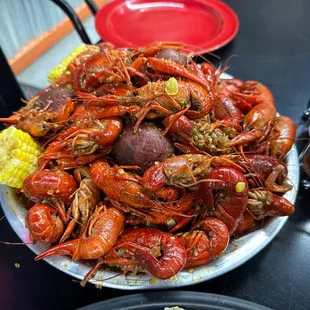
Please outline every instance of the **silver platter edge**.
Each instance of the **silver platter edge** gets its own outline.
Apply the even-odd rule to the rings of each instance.
[[[272,241],[287,221],[289,217],[277,217],[266,220],[263,227],[238,239],[232,240],[223,255],[205,265],[188,270],[184,270],[167,280],[160,280],[145,274],[140,274],[133,276],[127,276],[121,275],[114,277],[117,273],[106,269],[100,270],[90,282],[100,287],[107,287],[124,290],[161,289],[187,286],[213,279],[226,273],[238,267],[246,262],[258,253]],[[12,228],[22,241],[37,255],[48,247],[40,244],[31,244],[28,230],[25,226],[25,222],[27,211],[25,207],[17,199],[14,189],[0,184],[0,202],[6,217]],[[83,262],[73,261],[68,257],[64,256],[57,256],[45,259],[46,262],[61,271],[77,279],[82,280],[89,270],[91,266]],[[293,185],[293,189],[283,196],[294,205],[297,195],[300,175],[297,149],[294,145],[286,157],[286,162],[288,169],[288,182]],[[231,78],[227,73],[223,78]]]

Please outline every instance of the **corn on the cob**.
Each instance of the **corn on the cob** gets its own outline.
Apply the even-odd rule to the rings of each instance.
[[[29,134],[17,129],[14,127],[10,127],[0,132],[0,184],[4,184],[16,188],[22,188],[24,179],[30,174],[36,170],[40,153],[40,146]]]
[[[87,46],[84,44],[77,46],[60,64],[59,64],[53,69],[51,71],[48,76],[48,80],[50,83],[54,83],[62,74],[66,73],[67,69],[67,67],[71,61],[81,53],[87,50]],[[67,72],[68,74],[70,73],[68,72]]]

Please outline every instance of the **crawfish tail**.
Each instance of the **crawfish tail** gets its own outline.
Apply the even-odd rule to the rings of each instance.
[[[185,247],[187,252],[187,258],[185,268],[189,268],[205,264],[212,259],[222,254],[225,250],[229,243],[230,238],[230,234],[228,228],[224,222],[219,219],[211,217],[207,217],[196,224],[191,229],[197,229],[199,226],[199,230],[195,230],[188,232],[182,233],[177,235],[180,240]]]
[[[186,251],[182,243],[174,235],[152,228],[140,228],[129,231],[122,235],[118,244],[117,247],[123,249],[125,253],[129,253],[129,257],[134,259],[137,265],[155,277],[162,279],[167,279],[174,275],[184,267],[186,260]],[[127,254],[124,255],[127,259]],[[156,253],[155,256],[152,254]]]
[[[78,244],[79,240],[77,239],[73,240],[71,240],[65,243],[57,245],[48,249],[37,256],[35,257],[35,261],[36,261],[49,257],[59,255],[68,255],[72,257],[78,246]]]
[[[204,231],[193,230],[195,231],[182,233],[177,235],[180,240],[185,247],[187,252],[187,256],[186,263],[184,268],[191,268],[199,266],[205,264],[211,260],[212,260],[213,256],[210,250],[210,241],[208,237]]]
[[[76,181],[74,179],[70,174],[63,171],[57,170],[47,170],[36,171],[26,177],[23,183],[23,189],[25,196],[34,201],[39,202],[48,199],[58,199],[66,203],[70,202],[72,194],[76,191],[77,187]]]
[[[53,208],[43,204],[37,204],[30,208],[27,214],[26,221],[26,225],[29,230],[32,240],[35,241],[51,244],[59,240],[64,230],[64,225],[62,220],[57,215],[57,210]]]
[[[230,237],[228,228],[224,222],[219,219],[211,217],[206,217],[206,218],[197,223],[193,226],[193,230],[194,229],[198,227],[207,233],[211,233],[210,244],[210,252],[214,258],[215,257],[221,255],[225,250],[227,247],[229,243]]]
[[[82,236],[79,240],[79,253],[74,257],[85,259],[96,259],[101,257],[108,253],[112,248],[115,244],[119,236],[122,232],[125,219],[124,214],[120,211],[115,208],[108,208],[106,211],[99,214],[98,218],[93,219],[93,223],[90,223],[90,236]]]
[[[279,164],[279,165],[275,167],[268,177],[265,182],[266,189],[272,192],[280,193],[284,193],[292,189],[292,185],[291,185],[286,182],[285,183],[287,176],[287,169],[285,165],[283,164]],[[275,180],[279,180],[284,182],[280,182],[279,181],[280,185],[276,184]]]
[[[135,259],[142,268],[153,276],[160,279],[167,279],[178,273],[184,266],[186,261],[186,252],[184,247],[181,242],[174,237],[162,238],[162,244],[163,256],[159,259],[153,256],[150,252],[149,248],[131,242],[127,242],[121,246],[123,246],[132,251],[133,255]]]

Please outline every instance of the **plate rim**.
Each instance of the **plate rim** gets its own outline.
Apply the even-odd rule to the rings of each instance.
[[[191,0],[202,4],[207,5],[219,7],[224,8],[227,13],[228,11],[232,19],[230,22],[233,25],[235,25],[234,30],[226,39],[217,44],[213,45],[209,47],[200,49],[194,52],[195,55],[202,55],[211,52],[213,52],[223,47],[233,40],[237,35],[239,31],[240,25],[240,21],[238,16],[234,9],[226,3],[220,0]],[[116,2],[126,2],[126,0],[109,0],[100,8],[95,18],[95,27],[98,34],[101,39],[122,47],[123,44],[120,44],[120,40],[111,40],[110,36],[105,37],[104,34],[100,34],[99,27],[99,20],[101,15],[107,15],[101,12],[108,10],[111,6],[119,4]],[[157,0],[160,1],[165,1],[163,0]],[[136,1],[132,0],[130,1]],[[180,0],[178,1],[184,1]]]
[[[121,310],[133,310],[135,309],[140,310],[146,308],[143,306],[148,306],[158,305],[158,307],[164,307],[180,306],[178,307],[201,306],[208,305],[208,309],[213,309],[222,310],[227,309],[250,310],[271,310],[270,308],[248,300],[230,296],[204,292],[179,290],[169,291],[164,291],[148,292],[131,294],[124,296],[116,297],[93,303],[77,309],[78,310],[95,310],[108,309],[112,310],[116,309]]]

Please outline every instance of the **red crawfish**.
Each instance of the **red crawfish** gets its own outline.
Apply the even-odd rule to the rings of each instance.
[[[230,142],[237,134],[241,130],[241,126],[231,121],[226,120],[211,122],[209,115],[196,120],[191,120],[184,115],[183,115],[176,119],[175,115],[165,117],[164,124],[169,132],[176,140],[175,146],[185,153],[192,153],[205,154],[205,152],[214,155],[219,155],[232,152],[234,150],[230,146]]]
[[[65,205],[70,203],[72,200],[72,195],[77,189],[77,184],[73,177],[70,174],[60,170],[44,170],[40,171],[37,171],[33,173],[26,177],[23,183],[23,191],[26,197],[35,202],[49,201],[58,209],[59,215],[64,222],[67,222],[67,217],[65,213]]]
[[[26,226],[30,233],[31,239],[34,241],[50,244],[57,242],[60,238],[64,230],[64,225],[61,219],[59,218],[57,210],[44,204],[39,203],[31,207],[27,213],[26,222]]]
[[[132,105],[128,106],[122,105],[111,105],[103,107],[99,105],[95,105],[91,103],[85,103],[80,105],[75,111],[70,119],[70,121],[76,122],[83,118],[91,119],[96,120],[100,120],[106,118],[118,116],[123,116],[127,114],[131,115],[135,115],[141,111],[141,107],[137,105]],[[87,99],[93,99],[93,97]]]
[[[144,173],[141,181],[145,189],[151,193],[155,193],[161,189],[165,185],[170,185],[182,188],[185,187],[189,187],[198,184],[208,177],[210,171],[212,171],[212,167],[221,166],[233,167],[243,171],[243,169],[232,161],[224,157],[211,157],[210,155],[192,154],[186,154],[169,158],[150,168]]]
[[[113,250],[104,258],[99,260],[92,270],[88,273],[82,282],[83,286],[100,267],[102,264],[115,265],[119,266],[123,269],[125,273],[144,271],[157,278],[162,279],[167,279],[175,275],[184,267],[186,260],[186,251],[180,240],[171,234],[152,228],[138,228],[124,232],[121,236]]]
[[[189,268],[198,266],[203,265],[210,261],[210,260],[219,256],[224,252],[229,243],[230,238],[229,231],[225,223],[220,220],[216,218],[211,217],[207,217],[195,224],[191,231],[177,234],[177,236],[184,246],[186,250],[187,254],[186,263],[184,268]]]
[[[284,193],[292,189],[291,185],[287,183],[287,177],[288,173],[287,166],[283,163],[266,155],[258,154],[246,154],[244,157],[242,156],[229,155],[228,157],[234,161],[233,157],[235,157],[236,162],[241,166],[247,171],[247,178],[252,187],[257,187],[264,186],[265,189],[272,192],[280,193]]]
[[[75,163],[77,157],[85,158],[85,164],[87,164],[87,158],[90,160],[96,159],[96,156],[83,156],[93,154],[96,152],[105,154],[111,151],[111,147],[113,143],[122,131],[123,125],[121,118],[116,117],[113,117],[100,120],[84,119],[71,125],[60,132],[53,141],[51,141],[45,150],[40,161],[39,169],[44,169],[51,160],[58,160],[61,164],[63,161]]]
[[[104,205],[96,208],[95,212],[89,222],[88,228],[80,238],[71,240],[48,249],[35,258],[36,261],[45,258],[58,255],[67,255],[71,256],[73,260],[90,259],[97,259],[103,256],[109,252],[115,244],[119,236],[123,232],[124,216],[122,212],[114,208],[106,208]]]
[[[18,128],[28,133],[34,137],[44,137],[63,128],[64,124],[69,118],[74,111],[77,105],[77,101],[72,98],[75,93],[71,90],[60,88],[55,89],[48,89],[39,95],[32,98],[27,105],[16,112],[11,116],[7,118],[0,118],[0,122],[10,125],[14,124]]]
[[[122,115],[130,112],[129,107],[139,108],[139,111],[135,115],[137,118],[137,122],[139,125],[144,118],[152,119],[169,115],[184,110],[185,115],[194,119],[202,117],[210,112],[212,107],[212,102],[209,97],[206,89],[196,83],[188,81],[175,80],[176,86],[175,84],[176,93],[170,95],[167,91],[170,81],[161,81],[151,82],[146,85],[128,93],[126,96],[106,95],[98,97],[94,95],[85,93],[78,92],[79,98],[84,100],[87,104],[91,103],[96,106],[100,105],[102,112],[112,106],[123,106],[127,107]],[[112,117],[116,115],[108,115]],[[98,112],[97,115],[101,116]],[[114,108],[116,112],[118,110]]]
[[[296,135],[296,125],[292,119],[288,117],[284,116],[280,116],[275,119],[273,127],[268,140],[267,148],[266,153],[272,157],[278,160],[282,160],[284,157],[290,150],[294,142]]]
[[[292,214],[295,210],[294,206],[286,198],[277,195],[265,190],[255,189],[249,190],[249,196],[247,208],[253,217],[258,220],[262,219],[268,216],[288,216]]]
[[[192,193],[187,193],[183,195],[179,199],[179,189],[171,186],[167,186],[162,189],[157,193],[153,196],[157,199],[164,202],[164,208],[160,210],[153,209],[135,210],[131,210],[130,214],[126,216],[126,224],[130,225],[135,226],[143,224],[149,227],[162,228],[170,230],[171,233],[180,229],[192,220],[192,209],[194,201]],[[120,204],[119,208],[126,212],[127,211],[127,207]]]
[[[76,90],[74,86],[76,81],[76,79],[72,77],[77,68],[93,55],[98,54],[101,50],[102,49],[98,46],[92,45],[85,45],[85,50],[77,55],[68,65],[64,73],[58,78],[54,81],[52,81],[52,87],[57,89],[59,87],[65,87],[67,88],[73,86],[73,89]],[[112,45],[106,44],[105,48],[112,48]]]
[[[79,187],[74,194],[74,198],[68,211],[68,213],[71,217],[71,219],[67,226],[65,231],[59,243],[63,243],[68,237],[70,237],[77,223],[82,226],[79,230],[79,236],[81,236],[87,227],[87,223],[96,206],[99,202],[100,191],[91,178],[89,174],[89,169],[86,167],[81,167],[74,170],[75,179],[78,180]]]
[[[126,48],[116,48],[111,44],[107,43],[98,45],[89,52],[84,52],[76,58],[79,61],[73,60],[68,68],[71,73],[71,81],[74,91],[92,92],[102,84],[111,83],[115,84],[120,83],[124,83],[131,84],[131,77],[135,75],[145,79],[149,80],[147,76],[142,72],[141,67],[145,62],[146,57],[154,56],[162,50],[168,48],[180,49],[184,47],[184,44],[173,42],[166,42],[160,41],[134,50]],[[163,59],[159,59],[159,63],[154,64],[154,70],[157,64],[158,68],[163,63]],[[185,71],[184,66],[182,71]]]
[[[242,112],[237,105],[236,101],[231,97],[231,94],[232,88],[227,86],[231,84],[227,84],[226,80],[220,79],[220,80],[217,85],[217,93],[216,98],[212,112],[216,120],[230,120],[235,123],[240,124],[243,118],[242,113]],[[230,80],[227,80],[228,82],[229,83]]]
[[[237,107],[244,113],[248,113],[253,107],[263,102],[269,104],[274,105],[274,98],[270,90],[266,86],[261,83],[257,81],[250,81],[252,80],[244,81],[236,79],[226,79],[221,81],[221,87],[226,93],[234,102]]]
[[[92,164],[90,170],[90,174],[95,183],[107,196],[115,206],[121,207],[120,203],[126,205],[126,211],[134,212],[132,214],[137,214],[141,211],[149,209],[150,210],[161,210],[165,208],[165,205],[160,203],[158,200],[152,200],[138,180],[134,175],[124,171],[123,168],[117,166],[111,167],[105,160],[99,160]]]
[[[271,109],[269,116],[266,114],[263,115],[261,109],[263,104],[259,104],[250,111],[251,115],[250,119],[246,116],[244,120],[244,125],[247,124],[248,128],[254,129],[240,134],[235,138],[233,139],[230,145],[233,146],[243,144],[251,144],[251,151],[264,153],[277,160],[282,160],[284,157],[290,150],[294,142],[296,135],[296,125],[292,119],[284,116],[275,117],[275,108],[269,105],[266,109]],[[256,121],[252,120],[256,119]]]
[[[248,187],[248,183],[244,175],[239,171],[233,168],[227,167],[219,167],[211,170],[207,175],[206,181],[200,185],[200,190],[201,196],[208,210],[208,214],[217,217],[225,223],[229,229],[230,235],[232,235],[236,229],[244,213],[248,203],[248,195],[249,191]]]
[[[271,127],[274,120],[276,116],[276,111],[275,106],[270,104],[271,103],[263,102],[252,108],[248,114],[244,117],[243,122],[243,132],[238,135],[231,141],[230,146],[247,145],[253,143],[258,146],[262,141],[266,140],[270,132]]]
[[[213,85],[213,84],[205,75],[202,69],[200,68],[191,60],[189,55],[187,56],[181,52],[187,48],[183,44],[175,42],[156,42],[144,48],[137,49],[135,53],[138,56],[127,68],[131,76],[137,75],[145,81],[153,80],[158,78],[168,78],[172,76],[188,80],[196,83],[204,87],[210,91]]]
[[[244,132],[240,134],[234,139],[232,141],[230,145],[233,146],[247,144],[255,142],[259,143],[268,137],[273,122],[276,116],[276,110],[273,96],[267,87],[255,81],[246,81],[242,87],[243,93],[236,91],[234,86],[234,91],[231,92],[231,96],[238,99],[237,100],[242,106],[246,114],[243,120],[243,128]],[[238,80],[238,84],[243,82]]]

